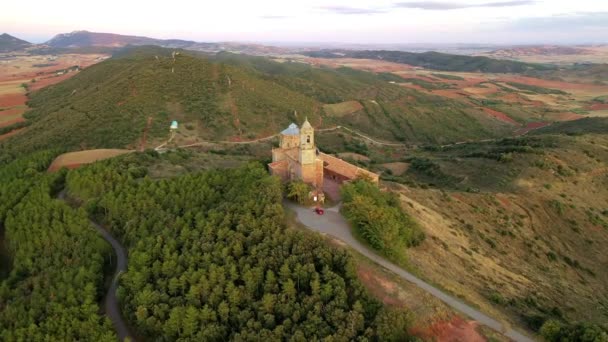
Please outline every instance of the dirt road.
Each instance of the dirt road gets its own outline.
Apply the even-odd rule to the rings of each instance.
[[[362,254],[383,267],[393,272],[402,278],[425,290],[457,311],[468,316],[481,324],[485,325],[501,333],[515,341],[533,341],[532,339],[518,332],[472,307],[464,303],[460,300],[442,291],[412,274],[400,267],[388,261],[365,246],[355,239],[351,232],[350,226],[339,212],[339,207],[330,208],[326,210],[324,215],[318,215],[310,208],[303,207],[290,202],[284,202],[285,206],[291,209],[296,213],[298,221],[310,229],[319,232],[333,236],[341,240]]]

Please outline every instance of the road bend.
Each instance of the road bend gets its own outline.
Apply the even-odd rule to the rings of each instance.
[[[118,283],[118,278],[121,273],[126,271],[128,262],[126,250],[109,232],[96,222],[89,219],[90,223],[113,248],[116,256],[116,267],[112,277],[112,281],[105,297],[105,312],[112,322],[119,340],[123,341],[127,338],[133,340],[133,336],[130,332],[126,323],[121,314],[116,294]],[[65,202],[66,193],[65,189],[59,193],[57,197]]]
[[[377,254],[355,239],[351,232],[350,226],[340,213],[338,207],[331,208],[325,211],[325,215],[318,215],[310,208],[303,207],[290,202],[284,202],[285,206],[291,209],[296,213],[298,221],[311,230],[330,235],[341,240],[357,251],[383,267],[393,272],[402,278],[412,283],[421,288],[459,312],[463,313],[481,324],[485,325],[515,341],[527,342],[533,340],[529,337],[503,324],[497,320],[466,304],[460,300],[444,292],[419,278],[402,268],[390,262]]]

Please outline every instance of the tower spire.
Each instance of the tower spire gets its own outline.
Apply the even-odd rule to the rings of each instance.
[[[302,129],[305,129],[312,128],[312,127],[308,120],[307,116],[306,115],[304,123],[302,125]]]

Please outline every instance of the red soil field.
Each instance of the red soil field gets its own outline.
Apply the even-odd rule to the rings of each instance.
[[[21,118],[17,118],[12,120],[0,123],[0,128],[2,127],[9,126],[16,123],[25,121],[25,119]]]
[[[8,109],[0,111],[0,117],[2,116],[6,116],[18,114],[23,114],[21,113],[25,112],[25,109],[19,108],[10,108],[12,109]]]
[[[9,107],[21,105],[24,105],[27,100],[27,97],[23,94],[9,94],[7,95],[0,95],[0,107]]]
[[[604,110],[608,109],[608,104],[598,103],[597,103],[588,107],[588,110]]]
[[[448,342],[458,342],[464,341],[471,342],[485,342],[486,340],[477,330],[478,323],[474,321],[467,321],[458,316],[454,316],[451,320],[439,321],[434,323],[427,327],[423,328],[415,327],[411,329],[410,333],[420,338],[425,341]]]
[[[496,118],[501,121],[512,124],[518,126],[520,126],[520,124],[505,114],[501,112],[491,109],[490,108],[482,107],[482,109],[485,113],[490,115]]]
[[[522,135],[527,133],[533,130],[544,127],[550,125],[550,123],[548,122],[531,122],[533,123],[528,123],[527,125],[520,129],[514,132],[515,135]]]

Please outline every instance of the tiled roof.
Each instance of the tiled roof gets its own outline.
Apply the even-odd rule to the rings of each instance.
[[[374,180],[378,175],[369,171],[356,166],[336,157],[320,152],[318,157],[324,161],[324,168],[335,173],[342,175],[350,179],[354,179],[361,175],[365,175],[370,177]]]
[[[279,161],[268,164],[269,167],[275,169],[275,168],[279,168],[285,166],[286,166],[287,162],[286,160],[281,160],[283,161]]]

